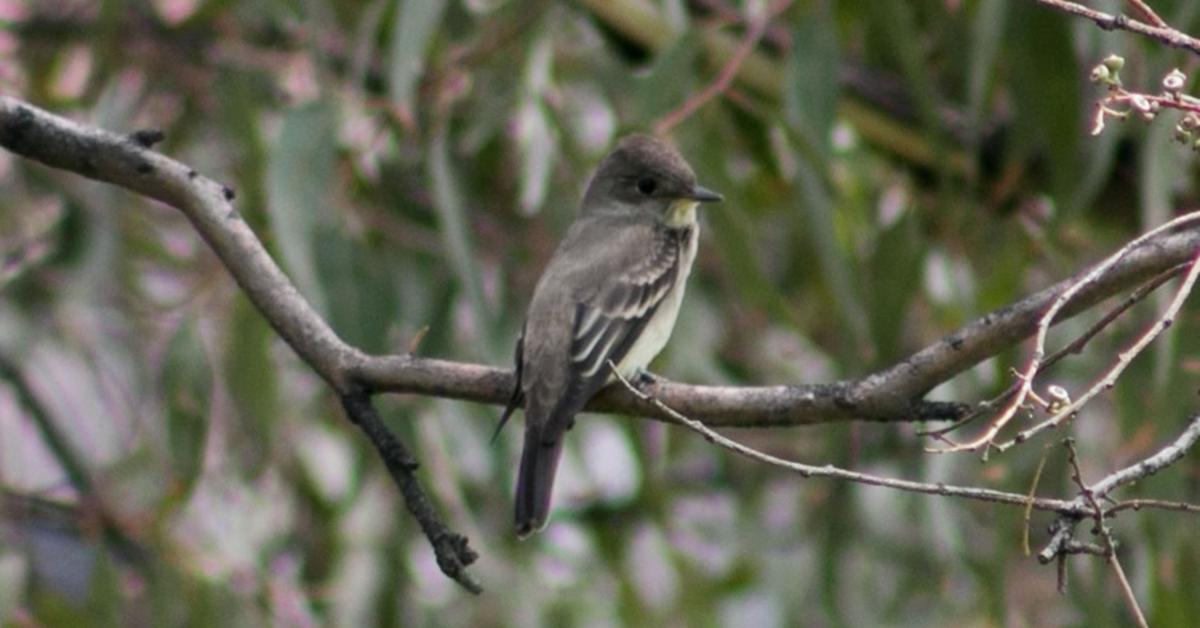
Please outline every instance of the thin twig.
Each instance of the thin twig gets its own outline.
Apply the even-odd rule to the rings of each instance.
[[[655,126],[655,134],[664,135],[681,122],[689,117],[698,109],[727,90],[732,83],[741,65],[763,37],[772,19],[790,5],[791,0],[773,0],[752,23],[735,52],[722,69],[715,80],[702,91],[689,98],[680,106],[662,118]]]
[[[1044,375],[1051,371],[1052,367],[1069,355],[1080,353],[1092,339],[1123,314],[1163,284],[1188,268],[1189,264],[1183,263],[1164,271],[1141,286],[1120,303],[1109,311],[1073,341],[1047,357],[1038,373]],[[917,436],[939,437],[956,430],[996,407],[1007,400],[1019,390],[1020,381],[1013,383],[1008,389],[995,397],[980,403],[966,416],[950,425],[934,429],[917,431]]]
[[[1142,0],[1126,0],[1135,10],[1141,14],[1143,18],[1153,26],[1162,28],[1169,26],[1157,13]]]
[[[1060,0],[1033,0],[1039,4],[1066,13],[1089,19],[1105,30],[1119,29],[1149,37],[1174,48],[1185,49],[1200,56],[1200,40],[1165,25],[1158,26],[1142,22],[1120,14],[1110,14],[1095,10],[1075,2]]]
[[[1033,352],[1024,370],[1017,374],[1018,390],[985,431],[973,440],[941,448],[926,448],[931,453],[970,451],[994,447],[1002,450],[1025,440],[1045,427],[1056,425],[1075,412],[1101,390],[1095,387],[1060,410],[1049,420],[1032,432],[1028,430],[1019,434],[1015,440],[1000,447],[995,444],[995,438],[1028,400],[1033,389],[1033,383],[1046,356],[1046,343],[1050,326],[1075,296],[1100,278],[1126,255],[1143,243],[1159,235],[1200,219],[1200,212],[1191,212],[1168,222],[1136,238],[1111,255],[1059,294],[1055,300],[1039,319]],[[1177,297],[1165,316],[1131,348],[1134,356],[1168,324],[1194,283],[1196,271],[1200,271],[1199,256],[1192,261],[1192,270],[1177,293]],[[1120,374],[1129,362],[1125,361],[1117,364],[1101,381],[1110,386],[1113,377]]]
[[[1170,466],[1179,460],[1200,441],[1200,411],[1190,416],[1188,425],[1173,442],[1165,446],[1153,455],[1109,475],[1097,482],[1091,487],[1097,498],[1105,498],[1115,489],[1148,477]],[[1142,507],[1150,506],[1149,499],[1141,503]]]
[[[1153,455],[1110,474],[1091,486],[1089,490],[1091,496],[1090,500],[1081,495],[1072,500],[1073,511],[1056,520],[1051,527],[1052,539],[1039,554],[1039,561],[1047,563],[1059,553],[1063,545],[1071,536],[1074,523],[1080,517],[1091,517],[1095,515],[1093,501],[1108,499],[1111,492],[1119,487],[1153,475],[1178,461],[1200,441],[1200,411],[1189,417],[1188,424],[1176,438]],[[1123,501],[1107,509],[1103,514],[1107,516],[1124,509],[1154,508],[1163,510],[1200,514],[1200,505],[1160,500],[1147,499]]]
[[[1196,514],[1200,514],[1200,505],[1167,500],[1151,499],[1132,499],[1119,502],[1113,506],[1107,508],[1105,512],[1106,516],[1111,516],[1116,513],[1125,510],[1132,510],[1137,511],[1143,508],[1151,507],[1162,510],[1172,510]]]
[[[1068,438],[1063,440],[1068,452],[1068,461],[1072,470],[1072,479],[1080,490],[1081,495],[1087,502],[1093,511],[1093,517],[1096,523],[1093,533],[1101,537],[1103,544],[1103,555],[1113,571],[1122,590],[1128,608],[1141,628],[1148,628],[1148,624],[1117,556],[1116,546],[1105,520],[1105,512],[1098,503],[1094,491],[1085,484],[1078,461],[1078,455],[1072,438]]]
[[[1101,535],[1106,541],[1106,560],[1112,568],[1123,592],[1126,604],[1134,618],[1140,628],[1149,628],[1149,625],[1132,589],[1119,560],[1109,534],[1107,532]],[[1098,518],[1102,519],[1102,515]]]
[[[1165,87],[1162,93],[1154,94],[1131,91],[1123,88],[1115,78],[1093,79],[1108,83],[1108,91],[1105,97],[1095,104],[1090,134],[1094,136],[1101,134],[1107,126],[1106,121],[1110,117],[1120,120],[1124,120],[1135,114],[1148,121],[1153,121],[1163,110],[1174,110],[1187,113],[1179,128],[1182,129],[1184,124],[1194,125],[1194,121],[1200,112],[1200,99]],[[1176,68],[1164,78],[1164,84],[1169,80],[1183,84],[1186,80],[1186,76]],[[1093,72],[1105,67],[1102,63]],[[1113,106],[1129,107],[1125,110]]]
[[[1200,250],[1198,250],[1185,277],[1172,300],[1162,315],[1140,336],[1126,349],[1119,353],[1117,361],[1105,372],[1103,376],[1075,400],[1065,405],[1044,421],[1020,432],[1010,441],[994,445],[997,450],[1004,451],[1028,439],[1046,429],[1056,427],[1076,412],[1091,399],[1105,390],[1112,388],[1121,374],[1138,355],[1159,335],[1173,323],[1183,303],[1190,294],[1200,273]]]
[[[364,393],[351,393],[342,396],[341,400],[348,417],[363,430],[377,449],[404,498],[405,504],[433,546],[437,562],[443,573],[456,581],[471,593],[482,594],[482,587],[465,569],[479,557],[469,546],[467,538],[450,530],[443,522],[415,476],[419,465],[406,448],[381,421],[372,404],[368,395]]]
[[[991,489],[950,485],[943,483],[927,483],[880,476],[847,470],[831,465],[816,466],[782,459],[747,446],[717,433],[699,421],[687,417],[632,384],[618,372],[610,360],[609,367],[616,381],[631,394],[652,405],[676,422],[697,432],[710,442],[742,456],[794,472],[806,478],[819,477],[841,480],[910,492],[961,498],[979,501],[1014,505],[1075,517],[1090,516],[1091,512],[1086,504],[1075,500],[1070,501],[1048,498],[1042,498]]]

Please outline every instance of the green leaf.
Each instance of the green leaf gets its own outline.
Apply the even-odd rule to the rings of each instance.
[[[950,164],[947,158],[949,153],[941,119],[938,112],[940,98],[938,85],[933,76],[924,46],[924,40],[918,27],[913,7],[903,2],[879,2],[873,15],[880,25],[879,30],[887,34],[891,53],[896,56],[910,96],[916,104],[924,135],[934,152],[935,165],[944,181]]]
[[[517,113],[516,138],[520,156],[519,198],[521,210],[528,215],[538,212],[545,201],[554,164],[558,156],[558,143],[543,101],[543,95],[551,87],[550,80],[552,65],[552,41],[548,38],[542,38],[532,45],[526,61],[524,94]]]
[[[808,160],[800,159],[797,163],[798,189],[801,198],[800,207],[804,225],[801,230],[816,254],[824,282],[833,295],[837,307],[845,341],[842,357],[852,364],[857,362],[862,348],[859,343],[868,338],[869,328],[851,261],[846,253],[839,245],[834,224],[834,203],[825,184]]]
[[[209,425],[210,394],[212,386],[212,375],[195,320],[189,319],[179,326],[169,344],[163,367],[162,391],[167,413],[167,432],[171,466],[177,479],[188,488],[193,484],[201,471],[203,456]]]
[[[793,31],[793,47],[785,68],[786,76],[783,100],[785,118],[791,129],[824,159],[829,157],[831,131],[835,118],[839,95],[838,60],[839,55],[836,29],[831,12],[825,3],[820,8],[806,14]]]
[[[440,125],[435,131],[428,152],[428,175],[440,226],[440,232],[449,257],[451,267],[470,303],[477,323],[483,332],[480,339],[490,342],[490,333],[493,328],[492,316],[484,301],[480,278],[469,233],[465,206],[460,190],[462,184],[451,166],[445,125]],[[484,350],[491,353],[490,347]]]
[[[1011,6],[1014,12],[1008,28],[1010,52],[1007,58],[1012,75],[1011,86],[1015,101],[1013,109],[1018,140],[1027,152],[1044,155],[1056,199],[1061,205],[1077,183],[1080,172],[1080,140],[1084,132],[1081,115],[1084,110],[1081,79],[1083,72],[1075,58],[1069,21],[1054,13],[1028,3],[1018,3]]]
[[[387,350],[388,331],[396,318],[398,302],[393,282],[395,264],[382,253],[362,242],[347,240],[338,230],[323,228],[318,230],[318,239],[325,244],[316,251],[318,273],[323,291],[329,299],[329,321],[335,332],[350,344],[369,352],[382,353]]]
[[[415,113],[414,95],[416,82],[424,71],[426,51],[433,34],[437,32],[446,5],[445,0],[399,0],[396,12],[390,52],[389,94],[394,103],[401,106],[411,113]]]
[[[267,185],[271,225],[280,256],[293,282],[319,312],[327,312],[327,299],[319,284],[314,253],[316,247],[324,244],[317,239],[318,226],[332,224],[330,202],[336,153],[335,118],[332,107],[326,103],[313,103],[285,113],[279,133],[269,152],[268,179]]]
[[[648,124],[672,111],[695,93],[699,47],[698,35],[692,31],[681,36],[665,51],[657,57],[649,72],[642,76],[625,81],[625,89],[633,89],[632,109],[638,118]]]
[[[267,465],[274,426],[280,414],[279,389],[276,367],[270,355],[270,348],[276,334],[247,299],[240,295],[235,299],[229,326],[229,334],[224,363],[225,382],[238,416],[241,436],[238,443],[243,458],[256,472]]]
[[[1158,225],[1170,220],[1174,211],[1174,190],[1186,163],[1186,150],[1172,140],[1176,121],[1163,116],[1153,122],[1142,148],[1139,170],[1140,185],[1139,189],[1142,223],[1148,227]],[[1152,350],[1154,358],[1153,380],[1155,397],[1162,398],[1171,377],[1176,370],[1181,328],[1177,325],[1171,325],[1154,344]],[[1168,292],[1161,292],[1153,298],[1163,308],[1170,298]]]
[[[907,307],[913,296],[918,293],[922,275],[920,271],[924,257],[924,247],[917,220],[914,212],[908,212],[880,234],[871,258],[871,289],[867,294],[870,304],[871,325],[876,346],[876,359],[885,364],[903,355],[906,347],[901,346],[901,335],[904,325]]]
[[[971,121],[968,128],[976,144],[979,140],[978,135],[987,116],[987,96],[1001,44],[1007,12],[1008,0],[981,0],[971,23],[971,44],[968,53],[967,75],[968,115]]]

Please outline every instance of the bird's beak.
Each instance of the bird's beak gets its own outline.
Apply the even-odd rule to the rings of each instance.
[[[701,202],[718,202],[723,200],[723,196],[719,193],[697,184],[693,188],[688,197],[693,200]]]

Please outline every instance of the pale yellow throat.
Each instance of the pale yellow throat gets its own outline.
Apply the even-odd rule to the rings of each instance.
[[[665,224],[670,227],[674,228],[685,227],[696,223],[696,209],[699,203],[691,199],[677,199],[671,203],[666,212],[665,217]]]

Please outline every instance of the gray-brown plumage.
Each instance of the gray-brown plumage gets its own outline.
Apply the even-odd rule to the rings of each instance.
[[[516,353],[517,386],[500,422],[502,427],[517,406],[525,402],[526,432],[516,490],[515,519],[518,535],[523,538],[545,526],[564,434],[587,401],[612,379],[610,360],[622,375],[630,378],[646,366],[664,346],[675,322],[699,239],[695,213],[698,202],[721,200],[719,195],[696,184],[694,172],[670,145],[648,135],[627,136],[600,164],[584,196],[581,214],[570,228],[537,284]]]

